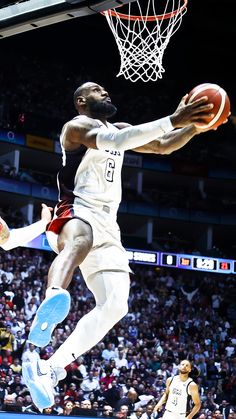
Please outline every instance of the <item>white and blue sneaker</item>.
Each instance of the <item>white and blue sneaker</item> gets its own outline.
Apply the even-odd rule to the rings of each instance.
[[[56,292],[51,295],[44,300],[39,307],[35,315],[35,317],[32,323],[30,331],[28,338],[28,341],[36,346],[41,347],[45,346],[50,342],[52,333],[56,325],[60,323],[65,319],[68,314],[70,309],[71,299],[69,292],[61,288],[52,287]]]
[[[28,360],[22,363],[22,373],[24,382],[30,392],[30,394],[34,403],[41,412],[44,408],[50,407],[54,404],[55,392],[54,387],[58,385],[58,381],[63,380],[66,376],[66,369],[59,367],[52,367],[48,361],[38,360],[32,361],[32,358],[30,361]]]

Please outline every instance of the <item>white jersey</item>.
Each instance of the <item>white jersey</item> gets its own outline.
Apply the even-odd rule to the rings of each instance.
[[[123,162],[124,152],[115,151],[91,149],[81,145],[77,150],[69,152],[65,150],[61,143],[63,158],[63,166],[58,175],[59,200],[65,200],[73,196],[81,199],[83,203],[88,204],[88,206],[101,206],[105,205],[109,206],[112,211],[117,211],[121,200],[121,173]],[[107,125],[110,130],[119,130],[113,125],[109,123]],[[104,129],[104,125],[98,120],[96,120]],[[76,116],[74,119],[80,118]]]
[[[189,384],[193,381],[190,377],[185,381],[180,380],[180,379],[179,375],[173,377],[170,384],[168,398],[165,407],[166,410],[177,414],[184,414],[190,410],[190,405],[191,397],[188,390]]]

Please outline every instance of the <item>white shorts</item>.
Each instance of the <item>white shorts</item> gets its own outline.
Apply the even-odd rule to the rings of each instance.
[[[83,205],[76,200],[71,204],[64,203],[64,205],[60,204],[59,210],[55,209],[55,215],[52,221],[47,228],[46,234],[50,247],[58,254],[57,239],[61,229],[63,226],[69,219],[76,218],[83,220],[91,226],[93,234],[93,245],[91,250],[84,261],[81,263],[80,268],[82,274],[85,279],[97,272],[106,270],[117,271],[132,272],[129,266],[129,262],[127,253],[121,243],[120,229],[116,221],[116,212],[110,210],[109,206],[95,207],[91,207]]]
[[[177,413],[171,412],[167,410],[165,410],[164,415],[163,414],[162,419],[184,419],[187,415],[187,413]]]

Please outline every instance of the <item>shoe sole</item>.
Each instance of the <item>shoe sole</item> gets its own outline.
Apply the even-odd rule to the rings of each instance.
[[[41,347],[46,346],[50,342],[52,333],[56,325],[62,322],[68,314],[70,309],[70,298],[69,294],[63,293],[57,293],[50,298],[43,301],[36,313],[35,318],[32,324],[28,339],[28,341],[36,346]]]
[[[43,386],[38,383],[36,384],[34,375],[31,363],[27,362],[28,363],[23,363],[22,370],[22,374],[26,385],[30,391],[31,396],[34,403],[38,408],[41,412],[44,408],[51,407],[54,403],[54,395],[52,399],[48,394],[47,388]]]

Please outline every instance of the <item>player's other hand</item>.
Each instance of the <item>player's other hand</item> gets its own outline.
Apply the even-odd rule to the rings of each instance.
[[[206,126],[204,129],[203,125],[201,128],[201,125],[195,124],[194,127],[195,125],[196,134],[204,133],[205,132],[209,131],[213,130],[211,131],[216,131],[220,126],[226,124],[228,121],[231,114],[231,112],[230,112],[227,118],[222,124],[217,127],[214,128],[210,127],[206,128]]]
[[[53,208],[52,207],[48,207],[46,204],[42,203],[41,218],[41,220],[46,221],[44,222],[48,223],[50,222],[52,217],[51,213],[53,210]]]

